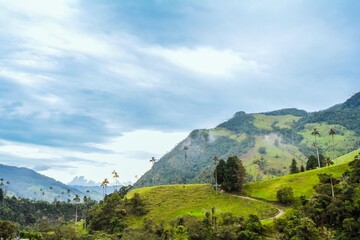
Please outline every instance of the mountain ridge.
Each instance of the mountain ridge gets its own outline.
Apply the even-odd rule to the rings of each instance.
[[[169,152],[162,157],[158,162],[135,183],[134,187],[149,186],[155,183],[160,184],[189,183],[196,183],[213,182],[214,157],[226,158],[232,155],[240,156],[249,174],[248,181],[257,181],[287,174],[292,158],[296,159],[300,165],[305,165],[307,156],[314,154],[312,130],[316,128],[320,130],[319,146],[320,152],[327,156],[331,156],[331,139],[328,135],[328,131],[331,127],[336,131],[335,139],[339,143],[335,155],[341,155],[351,151],[359,144],[360,127],[356,119],[360,119],[360,93],[356,93],[344,102],[320,111],[310,112],[294,108],[288,108],[271,111],[264,113],[252,113],[248,114],[243,111],[236,112],[231,119],[221,123],[211,129],[195,129],[182,141]],[[261,163],[261,159],[266,160]]]

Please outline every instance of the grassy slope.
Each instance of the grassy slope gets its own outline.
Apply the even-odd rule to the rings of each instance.
[[[202,218],[204,217],[206,212],[211,211],[211,207],[215,207],[217,216],[225,212],[230,212],[237,216],[243,216],[247,217],[250,214],[256,214],[261,218],[265,218],[273,216],[277,213],[277,209],[270,204],[244,199],[225,193],[220,193],[217,195],[210,185],[198,184],[193,184],[191,185],[174,185],[160,186],[137,189],[130,192],[126,197],[131,198],[135,193],[139,193],[146,203],[149,211],[145,217],[152,218],[155,222],[159,222],[163,220],[166,222],[181,216],[187,214]],[[129,226],[137,227],[141,226],[144,216],[142,217],[132,217],[128,219]]]
[[[339,177],[348,167],[348,162],[352,161],[355,155],[359,153],[359,150],[356,150],[338,158],[335,162],[339,162],[339,164],[336,164],[330,167],[312,170],[301,173],[289,175],[266,181],[258,182],[251,183],[244,186],[244,190],[246,195],[270,201],[276,201],[276,193],[281,187],[289,186],[293,188],[294,194],[296,198],[303,195],[308,197],[315,193],[313,187],[319,182],[317,174],[322,173],[332,173],[335,177]]]
[[[321,135],[317,137],[317,142],[319,147],[324,153],[324,155],[331,157],[333,153],[332,150],[332,139],[328,133],[330,128],[334,129],[335,133],[334,137],[335,149],[335,156],[339,156],[349,151],[352,147],[357,138],[355,132],[348,130],[344,127],[340,125],[334,125],[323,123],[312,123],[310,124],[306,124],[304,129],[299,132],[304,138],[300,144],[303,144],[311,148],[314,142],[314,138],[311,134],[314,128],[318,128],[317,129]]]

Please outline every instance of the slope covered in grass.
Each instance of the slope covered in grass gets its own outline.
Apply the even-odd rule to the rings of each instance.
[[[269,180],[260,182],[256,182],[245,185],[244,188],[245,194],[249,196],[266,200],[271,201],[276,201],[276,194],[279,189],[283,187],[288,186],[293,188],[295,199],[303,195],[308,197],[314,194],[314,186],[319,183],[318,174],[321,173],[333,174],[334,177],[340,177],[348,168],[348,162],[352,161],[355,155],[359,153],[359,150],[356,150],[338,158],[335,162],[339,163],[332,166],[319,169],[312,170],[300,173],[288,175],[274,179]]]
[[[174,185],[160,186],[137,189],[130,192],[127,196],[127,198],[131,198],[135,193],[139,193],[141,197],[145,202],[147,206],[148,212],[145,216],[139,217],[133,217],[127,220],[130,226],[141,226],[144,217],[150,218],[157,222],[163,221],[168,222],[175,218],[180,217],[186,214],[192,215],[200,218],[204,217],[206,212],[210,211],[214,206],[216,214],[220,216],[221,213],[230,212],[237,216],[242,216],[246,217],[250,214],[256,214],[262,219],[271,217],[277,214],[278,210],[270,204],[241,198],[225,193],[218,193],[218,196],[210,185],[200,184],[194,184],[190,185]]]

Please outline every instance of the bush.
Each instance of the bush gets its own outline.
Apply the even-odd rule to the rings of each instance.
[[[280,203],[289,204],[294,201],[293,189],[290,187],[284,187],[277,191],[277,198]]]

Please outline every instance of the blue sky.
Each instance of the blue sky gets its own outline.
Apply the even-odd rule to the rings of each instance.
[[[113,169],[118,171],[122,181],[134,180],[150,168],[149,159],[153,156],[160,157],[172,148],[193,129],[214,127],[238,111],[260,112],[288,107],[295,107],[309,111],[320,110],[344,101],[360,89],[360,1],[159,1],[52,1],[0,0],[0,161],[5,164],[29,167],[66,183],[79,174],[96,181],[110,176]]]

